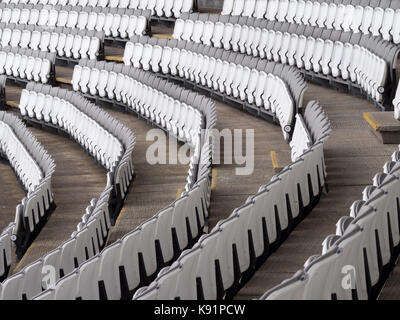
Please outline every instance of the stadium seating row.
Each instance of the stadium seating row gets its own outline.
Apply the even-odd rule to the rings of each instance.
[[[2,157],[8,160],[22,186],[26,192],[26,196],[17,207],[12,233],[16,247],[17,256],[20,258],[40,231],[55,207],[51,186],[51,182],[52,176],[55,170],[55,162],[47,152],[27,129],[19,118],[3,111],[0,114],[0,152]]]
[[[114,179],[113,183],[115,190],[119,192],[122,198],[125,198],[126,190],[129,185],[133,172],[132,155],[135,139],[131,131],[98,107],[88,101],[78,94],[68,90],[39,84],[29,83],[22,93],[19,107],[21,114],[31,121],[37,121],[61,128],[65,131],[88,151],[107,171],[112,173]]]
[[[39,122],[59,128],[67,133],[79,143],[101,163],[107,170],[107,185],[98,199],[93,199],[82,217],[82,222],[78,224],[77,229],[66,242],[40,259],[27,266],[21,271],[6,279],[0,287],[0,299],[29,299],[43,290],[42,276],[44,268],[53,268],[56,280],[72,271],[80,264],[99,253],[105,245],[109,230],[117,217],[113,215],[115,199],[118,195],[123,198],[133,177],[134,171],[132,160],[132,156],[135,140],[133,133],[127,128],[77,93],[63,89],[33,83],[29,83],[22,93],[20,107],[21,112],[30,123]],[[27,106],[33,100],[33,109]]]
[[[355,87],[355,89],[361,90],[383,107],[390,108],[393,94],[393,83],[398,83],[395,71],[397,58],[400,48],[378,37],[374,37],[348,32],[326,30],[313,27],[305,27],[301,25],[276,22],[269,22],[259,19],[248,18],[229,20],[225,22],[218,22],[195,20],[197,15],[193,14],[186,20],[178,19],[175,26],[173,38],[187,40],[229,50],[238,51],[265,59],[295,66],[314,77],[336,83],[345,87]]]
[[[106,37],[119,38],[128,38],[134,35],[142,35],[149,32],[149,21],[152,13],[148,10],[119,9],[101,8],[96,8],[77,6],[56,6],[49,8],[42,5],[32,6],[17,5],[17,6],[0,3],[0,22],[8,24],[12,23],[19,25],[35,25],[43,27],[52,28],[60,27],[75,28],[80,30],[103,31]]]
[[[27,48],[54,53],[57,53],[57,59],[76,60],[83,58],[97,59],[103,55],[103,51],[104,33],[92,31],[64,28],[61,27],[50,30],[37,26],[29,26],[10,24],[0,24],[0,45],[3,47],[9,46],[14,47]]]
[[[302,96],[307,86],[304,80],[290,68],[272,63],[263,63],[257,58],[248,57],[244,55],[184,41],[150,38],[146,36],[130,40],[126,45],[123,59],[125,64],[146,70],[150,70],[193,83],[212,92],[219,92],[227,98],[246,105],[253,109],[258,115],[261,109],[264,114],[270,115],[272,119],[277,119],[281,125],[285,139],[289,139],[296,108],[301,107]]]
[[[251,278],[258,266],[264,262],[272,251],[278,247],[285,237],[294,227],[312,208],[317,202],[325,182],[326,175],[323,150],[324,142],[328,137],[330,132],[329,122],[318,103],[312,101],[306,108],[305,123],[313,126],[312,132],[317,140],[293,163],[282,170],[282,172],[272,178],[270,183],[261,187],[258,193],[248,199],[245,204],[235,210],[227,219],[219,221],[210,233],[201,237],[192,249],[185,251],[173,265],[160,271],[156,280],[146,287],[140,289],[134,294],[134,299],[198,299],[202,300],[227,299],[232,299],[241,287]],[[306,138],[301,129],[295,129],[294,133],[300,135],[294,139],[298,141]],[[295,124],[305,128],[303,121]]]
[[[55,80],[55,54],[41,51],[37,51],[29,49],[14,47],[15,48],[8,47],[0,48],[0,74],[4,74],[9,78],[20,81],[22,80],[46,83],[53,83]]]
[[[90,92],[90,95],[103,97],[107,96],[111,100],[121,101],[143,116],[150,119],[166,129],[182,141],[191,143],[195,147],[200,131],[204,126],[201,113],[196,109],[157,91],[150,87],[146,86],[124,74],[97,68],[101,63],[95,63],[93,68],[86,66],[76,65],[74,69],[73,78],[71,83],[75,91],[79,91],[85,94]]]
[[[48,5],[67,5],[87,7],[117,8],[125,8],[145,10],[151,10],[152,14],[161,17],[179,17],[183,13],[192,11],[195,0],[5,0],[4,3],[25,4],[31,4],[35,5],[39,4]]]
[[[286,0],[225,0],[222,15],[244,16],[248,17],[265,18],[271,21],[276,21],[294,23],[315,26],[324,28],[348,31],[376,36],[382,36],[385,40],[392,41],[397,44],[400,43],[400,4],[397,0],[391,2],[386,0],[383,2],[375,1],[374,8],[365,2],[357,5],[348,2],[320,1]]]
[[[298,271],[293,277],[283,282],[263,295],[261,299],[273,300],[278,299],[323,299],[330,300],[375,299],[379,293],[386,279],[391,268],[396,261],[400,251],[399,216],[398,212],[399,200],[400,152],[395,152],[391,160],[384,165],[384,172],[376,175],[373,180],[373,185],[366,187],[363,192],[363,200],[354,202],[351,208],[350,216],[344,217],[338,221],[335,235],[330,235],[324,240],[321,254],[310,257],[306,262],[303,270]]]
[[[0,263],[0,282],[2,282],[8,275],[11,266],[12,260],[11,247],[12,239],[11,241],[12,236],[12,232],[14,228],[15,224],[14,222],[11,222],[8,227],[3,230],[0,234],[0,261],[2,261],[2,263]]]
[[[100,62],[80,61],[81,71],[77,66],[74,72],[83,72],[84,68],[89,67],[92,72],[98,70],[102,73],[107,70],[110,78],[114,72],[119,80],[132,88],[121,95],[121,101],[117,104],[126,106],[126,110],[140,114],[151,123],[167,128],[173,128],[173,121],[168,125],[168,118],[161,119],[161,124],[157,119],[157,113],[152,119],[146,96],[150,95],[159,96],[167,96],[171,101],[175,101],[175,107],[181,106],[183,110],[187,107],[196,109],[201,112],[203,121],[197,123],[200,127],[193,131],[197,132],[202,126],[205,130],[204,134],[200,134],[195,147],[200,151],[196,159],[197,169],[194,173],[192,183],[189,182],[180,198],[116,242],[104,249],[102,253],[83,263],[73,272],[58,281],[54,287],[47,290],[40,294],[36,299],[73,299],[77,298],[86,299],[130,299],[137,288],[146,284],[160,269],[173,262],[183,250],[191,246],[202,233],[208,214],[208,209],[210,198],[210,181],[212,148],[210,139],[211,129],[215,127],[216,119],[215,104],[210,100],[147,72],[118,64]],[[116,96],[102,98],[98,96],[92,96],[105,101],[116,101]],[[186,120],[190,126],[191,119],[187,117]],[[168,108],[167,103],[164,108]]]

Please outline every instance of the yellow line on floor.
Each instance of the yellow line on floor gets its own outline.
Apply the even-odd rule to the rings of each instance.
[[[35,245],[37,244],[33,243],[31,245],[25,253],[24,255],[15,268],[14,267],[13,273],[15,273],[19,271],[20,271],[21,268],[26,258],[29,254],[31,250],[35,247]]]
[[[67,84],[71,84],[71,79],[69,79],[61,77],[56,77],[56,81],[62,83]]]
[[[364,112],[363,115],[364,118],[371,127],[376,131],[381,127],[380,123],[368,112]]]
[[[169,35],[159,34],[153,34],[153,37],[164,39],[173,39],[173,37]]]
[[[176,199],[179,199],[181,197],[183,190],[182,188],[178,188],[176,196]]]
[[[107,56],[106,55],[105,60],[110,61],[123,62],[123,57],[117,56]]]
[[[216,189],[217,181],[217,176],[218,172],[216,168],[212,169],[212,177],[211,188],[212,190]]]
[[[122,216],[125,212],[126,211],[126,207],[123,207],[120,212],[115,224],[113,228],[115,229],[119,224]]]
[[[275,151],[271,151],[270,154],[271,159],[272,163],[273,169],[278,169],[279,167],[277,156],[276,152]]]
[[[7,106],[9,106],[15,108],[19,108],[19,104],[16,102],[12,101],[8,101],[6,102]]]

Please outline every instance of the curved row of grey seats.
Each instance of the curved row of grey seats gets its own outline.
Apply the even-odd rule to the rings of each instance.
[[[117,38],[128,38],[134,35],[143,35],[149,32],[151,10],[144,10],[103,8],[99,7],[95,8],[78,6],[57,6],[49,7],[41,5],[16,5],[9,5],[2,3],[0,5],[0,21],[7,24],[12,23],[26,25],[35,25],[43,27],[52,28],[60,27],[75,28],[80,30],[103,31],[106,37]]]
[[[357,5],[344,1],[336,2],[322,1],[284,0],[271,0],[267,1],[263,0],[258,1],[250,0],[225,0],[222,15],[242,16],[261,18],[265,18],[270,21],[275,21],[295,23],[345,31],[349,31],[377,36],[382,36],[385,40],[392,41],[397,44],[400,43],[400,3],[397,1],[392,2],[385,0],[381,2],[375,1],[376,6],[371,6],[365,3]]]
[[[400,51],[399,47],[378,37],[300,25],[250,18],[230,19],[226,22],[206,22],[190,19],[197,17],[193,16],[186,20],[177,19],[173,36],[177,39],[182,39],[240,52],[270,60],[296,66],[313,76],[329,81],[361,89],[370,97],[385,108],[390,108],[394,91],[393,84],[397,83],[396,70],[397,57]]]
[[[27,4],[35,5],[39,4],[48,5],[67,5],[87,7],[116,8],[124,8],[146,10],[151,10],[152,16],[167,17],[167,18],[174,17],[178,17],[183,13],[192,11],[195,0],[6,0],[2,3]]]
[[[4,74],[8,77],[20,80],[32,81],[44,83],[53,83],[55,80],[55,53],[51,53],[42,51],[27,49],[29,48],[10,47],[0,48],[0,74]]]
[[[0,153],[3,158],[7,159],[10,165],[13,169],[20,183],[24,188],[26,195],[16,209],[15,219],[11,233],[16,246],[16,254],[20,259],[45,224],[55,207],[52,190],[52,176],[55,170],[55,163],[53,159],[26,127],[19,118],[9,113],[2,111],[0,114]]]
[[[323,150],[324,142],[328,137],[330,132],[329,122],[318,103],[313,101],[307,106],[303,122],[297,122],[295,126],[299,125],[308,130],[307,136],[303,134],[301,128],[293,131],[300,136],[295,138],[296,142],[307,137],[313,137],[312,146],[308,148],[280,173],[272,178],[270,183],[260,188],[258,193],[248,198],[246,203],[234,210],[232,214],[226,219],[219,221],[210,233],[201,237],[191,250],[185,251],[171,267],[161,270],[155,281],[148,286],[140,289],[135,294],[134,299],[145,299],[162,300],[166,299],[199,300],[232,299],[241,287],[251,278],[255,271],[282,242],[295,226],[312,208],[317,203],[325,181],[326,175]]]
[[[391,269],[396,262],[400,250],[400,233],[399,229],[400,221],[398,210],[399,199],[400,153],[395,151],[391,160],[384,165],[384,170],[373,178],[373,185],[367,186],[363,192],[363,199],[355,202],[351,205],[350,215],[340,219],[336,226],[336,234],[327,236],[322,245],[322,254],[311,256],[304,265],[304,269],[300,270],[292,277],[264,294],[261,298],[270,300],[281,299],[299,300],[303,299],[320,300],[356,300],[376,299]]]
[[[33,50],[37,50],[49,52],[57,54],[57,58],[61,58],[69,60],[75,60],[83,58],[97,59],[103,55],[104,35],[103,31],[92,31],[58,27],[53,29],[50,29],[32,25],[27,26],[23,25],[7,24],[0,23],[0,43],[1,47],[11,46],[12,47],[29,48]]]
[[[112,174],[112,181],[114,189],[124,199],[133,173],[132,154],[135,142],[135,138],[133,134],[130,130],[101,109],[80,95],[71,91],[47,85],[35,84],[31,81],[22,92],[19,108],[22,115],[30,120],[34,120],[59,127],[66,131],[92,155],[106,170]]]
[[[74,72],[80,72],[88,66],[95,75],[99,69],[101,73],[108,72],[110,80],[114,72],[119,80],[129,86],[131,90],[122,90],[120,99],[118,90],[114,89],[115,96],[100,98],[101,89],[98,82],[96,97],[108,102],[118,102],[119,106],[126,105],[126,110],[140,114],[150,122],[165,127],[172,134],[173,122],[169,128],[166,116],[160,123],[157,118],[157,113],[152,113],[148,96],[164,97],[181,105],[196,109],[201,112],[203,120],[200,124],[205,130],[200,135],[197,143],[200,151],[197,162],[197,167],[192,184],[188,184],[180,198],[116,242],[105,248],[102,253],[82,264],[73,272],[58,281],[55,286],[38,295],[35,299],[131,299],[136,289],[146,284],[164,267],[171,264],[183,250],[190,248],[201,235],[208,216],[208,209],[210,202],[210,186],[212,147],[210,136],[216,123],[216,109],[215,104],[212,100],[158,77],[151,73],[114,63],[81,61],[79,66],[82,70],[76,67]],[[167,108],[167,103],[161,107]]]
[[[109,231],[116,218],[113,211],[116,197],[124,197],[133,178],[134,171],[132,159],[135,140],[133,133],[126,127],[77,93],[64,89],[39,84],[29,83],[22,93],[20,107],[21,112],[29,121],[38,122],[57,127],[66,132],[81,145],[102,165],[107,169],[107,184],[98,199],[92,199],[75,231],[67,241],[38,260],[28,265],[21,271],[6,279],[0,286],[0,299],[30,299],[48,287],[42,280],[46,270],[52,269],[56,280],[71,272],[83,262],[98,254],[104,248]],[[30,108],[28,100],[33,102],[34,107]]]
[[[185,41],[170,40],[145,37],[133,38],[126,45],[123,59],[125,64],[146,70],[150,70],[188,81],[212,92],[218,92],[234,102],[248,105],[260,115],[260,113],[266,114],[280,122],[286,141],[289,138],[296,110],[302,106],[303,95],[307,87],[306,82],[295,68],[260,60],[259,58],[252,57]]]

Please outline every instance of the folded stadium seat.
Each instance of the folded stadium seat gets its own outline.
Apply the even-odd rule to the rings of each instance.
[[[378,8],[375,8],[373,13],[371,26],[370,29],[370,33],[374,36],[381,36],[381,29],[383,25],[383,20],[385,12],[382,8],[376,7]]]
[[[362,23],[360,27],[361,32],[364,34],[368,34],[370,33],[370,29],[373,21],[373,16],[374,12],[373,8],[369,7],[365,7],[363,12],[363,16]]]
[[[294,18],[296,15],[297,10],[298,2],[297,0],[290,0],[289,2],[287,11],[285,17],[285,21],[286,21],[290,23],[294,23]],[[262,2],[261,0],[260,2]]]
[[[10,75],[12,74],[12,70],[11,69],[13,64],[14,58],[14,53],[10,52],[8,52],[6,58],[5,64],[4,66],[5,74]]]
[[[350,5],[346,5],[344,11],[344,15],[342,24],[339,26],[335,26],[336,29],[340,29],[346,32],[352,31],[351,30],[351,25],[354,20],[355,8],[354,6],[349,4]]]
[[[128,37],[128,31],[127,33],[129,26],[129,22],[130,16],[126,14],[125,14],[121,16],[121,19],[119,27],[119,36],[124,39]]]
[[[34,81],[37,82],[41,81],[40,80],[39,74],[41,70],[42,64],[42,59],[38,58],[35,58],[34,64],[32,72],[32,76]]]
[[[334,20],[332,24],[333,28],[337,30],[342,30],[342,25],[344,22],[344,20],[346,12],[346,6],[345,6],[342,4],[338,4],[336,8],[336,10]]]
[[[15,77],[19,77],[18,76],[21,78],[24,79],[26,78],[26,71],[28,60],[28,55],[24,54],[21,54],[21,59],[18,68],[18,70],[14,72],[13,70],[13,73]]]
[[[7,28],[6,28],[2,30],[1,41],[1,46],[4,47],[8,46],[10,42],[12,33],[11,29]]]
[[[304,9],[304,13],[302,18],[301,19],[302,23],[305,25],[310,25],[310,21],[312,14],[313,6],[313,2],[309,1],[306,1],[305,4]]]
[[[194,26],[195,24],[193,20],[186,20],[184,26],[183,31],[180,38],[177,39],[181,40],[180,39],[188,41],[190,41],[194,30]]]
[[[77,34],[78,35],[73,36],[73,39],[71,51],[72,55],[71,56],[75,59],[80,59],[81,56],[80,51],[83,43],[83,39],[81,35]],[[91,40],[89,39],[91,38],[87,37],[88,42]],[[68,35],[67,38],[68,40]]]
[[[333,50],[331,60],[329,64],[331,71],[333,77],[337,77],[340,76],[340,72],[339,65],[341,62],[343,55],[344,46],[342,42],[336,41],[333,46]]]
[[[281,22],[285,22],[285,18],[288,12],[289,6],[289,0],[280,0],[279,3],[278,9],[277,11],[276,20]]]
[[[113,15],[112,24],[110,29],[111,31],[111,35],[114,37],[118,37],[119,35],[119,29],[121,21],[121,15],[117,13]]]
[[[266,19],[275,21],[276,19],[277,21],[277,15],[279,7],[279,0],[269,0],[268,3],[266,12],[265,17]]]
[[[49,11],[46,9],[41,9],[39,12],[39,17],[37,23],[37,25],[42,26],[46,26],[48,21],[49,15]]]
[[[7,8],[3,8],[2,12],[1,21],[2,23],[6,23],[6,24],[10,23],[12,13],[11,9],[6,7]]]
[[[39,45],[39,49],[42,51],[48,51],[48,46],[49,48],[51,35],[49,32],[45,31],[44,30],[41,34],[40,42]]]
[[[321,69],[324,75],[329,75],[331,72],[330,66],[329,66],[331,61],[333,52],[334,44],[331,40],[325,40],[324,43],[324,47],[322,56],[321,61]]]
[[[312,3],[311,14],[309,20],[309,25],[313,26],[317,26],[317,23],[319,16],[320,11],[321,3],[317,1],[316,1]],[[280,20],[278,21],[284,22],[284,20]]]
[[[61,33],[59,34],[58,35],[58,40],[56,48],[57,52],[57,55],[61,56],[65,56],[65,47],[67,35],[65,33]]]
[[[21,10],[18,8],[13,8],[11,12],[10,23],[13,23],[17,24],[20,18]]]
[[[245,4],[245,1],[243,0],[235,0],[233,4],[233,6],[232,10],[231,15],[237,16],[241,16],[243,12]]]
[[[78,17],[76,27],[81,30],[86,28],[88,21],[89,16],[88,12],[84,11],[81,11],[78,13]]]
[[[71,34],[67,34],[65,39],[64,52],[65,57],[66,57],[70,58],[73,57],[73,53],[72,51],[74,44],[75,35],[70,33]],[[79,49],[75,49],[75,51],[77,50]]]
[[[223,2],[223,6],[222,10],[221,15],[231,15],[233,8],[235,0],[224,0]]]
[[[390,33],[392,37],[392,41],[396,44],[400,43],[400,10],[396,10],[395,14],[394,15],[393,25],[391,29]]]
[[[204,28],[204,22],[202,21],[197,20],[194,25],[193,29],[193,33],[191,35],[189,39],[190,40],[196,43],[201,43],[201,38],[203,34]]]
[[[160,66],[161,60],[163,53],[163,47],[159,46],[160,45],[155,45],[154,47],[153,45],[152,51],[150,63],[152,71],[158,73],[160,70]]]
[[[69,12],[65,10],[61,10],[57,12],[59,13],[58,14],[56,26],[59,27],[65,27],[67,25]]]
[[[328,17],[329,11],[329,3],[325,2],[321,2],[319,7],[318,18],[316,22],[317,26],[321,28],[325,28],[326,26],[325,24]]]
[[[357,33],[361,31],[360,29],[363,21],[363,18],[364,8],[360,6],[355,6],[353,17],[352,21],[350,25],[350,29],[355,33]]]
[[[343,48],[343,53],[341,61],[338,67],[339,68],[342,79],[347,80],[348,80],[350,76],[349,72],[349,68],[351,61],[352,57],[353,47],[351,44],[347,43],[346,42]]]
[[[296,52],[294,56],[296,63],[297,67],[299,68],[303,68],[304,66],[304,57],[307,43],[307,39],[305,36],[301,35],[298,38],[297,44],[297,48]]]
[[[220,22],[218,22],[214,24],[213,35],[211,39],[211,41],[214,47],[219,48],[223,47],[222,46],[221,42],[224,34],[224,24]],[[184,37],[181,38],[184,39]],[[186,29],[186,24],[185,27]]]
[[[242,27],[242,26],[238,24],[234,24],[233,27],[232,36],[230,42],[233,51],[238,52],[239,50],[239,43],[241,35]],[[208,45],[208,44],[204,42],[204,44]]]
[[[301,19],[303,18],[305,11],[306,4],[305,1],[301,0],[297,1],[296,12],[293,18],[293,21],[298,24],[301,24]],[[290,23],[294,23],[291,20],[291,19],[286,20]],[[271,20],[273,19],[268,19]]]
[[[78,11],[69,11],[68,13],[68,17],[66,25],[66,27],[71,28],[75,28],[77,26],[79,14]]]
[[[313,67],[313,71],[317,73],[319,73],[321,72],[322,64],[322,57],[324,53],[325,41],[319,38],[317,39],[316,40],[314,46],[314,53],[312,59],[311,57],[311,62]]]
[[[243,25],[241,29],[239,43],[238,41],[239,49],[240,53],[244,53],[243,54],[246,52],[246,48],[245,45],[249,36],[249,27],[244,25]]]
[[[13,47],[18,47],[19,44],[21,39],[22,34],[21,30],[17,29],[14,29],[12,32],[11,38],[10,41],[10,46]]]

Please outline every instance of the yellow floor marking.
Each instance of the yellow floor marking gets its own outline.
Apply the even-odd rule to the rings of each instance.
[[[212,169],[212,177],[211,188],[212,190],[216,189],[217,179],[217,174],[218,172],[216,168]]]
[[[179,199],[181,197],[183,190],[182,188],[178,188],[176,196],[176,199]]]
[[[381,126],[372,115],[368,112],[364,112],[363,115],[364,118],[371,127],[376,131],[381,127]]]
[[[126,211],[126,207],[123,207],[121,210],[119,215],[117,219],[113,229],[114,229],[119,225],[120,221],[120,220],[122,216],[125,212]]]
[[[106,55],[105,60],[110,61],[123,62],[123,57],[117,56],[107,56]]]
[[[21,268],[26,258],[29,254],[31,250],[35,247],[35,243],[32,243],[31,245],[25,253],[24,255],[15,268],[14,267],[13,273],[15,273],[19,271],[20,271]]]
[[[173,39],[173,37],[169,35],[159,34],[153,34],[153,37],[164,39]]]
[[[273,169],[279,169],[279,166],[276,152],[275,151],[271,151],[270,154],[271,159],[272,163]]]
[[[13,101],[7,101],[6,104],[11,107],[15,108],[19,108],[19,104]]]
[[[61,77],[56,77],[56,81],[62,83],[67,84],[71,84],[71,79],[69,79]]]

